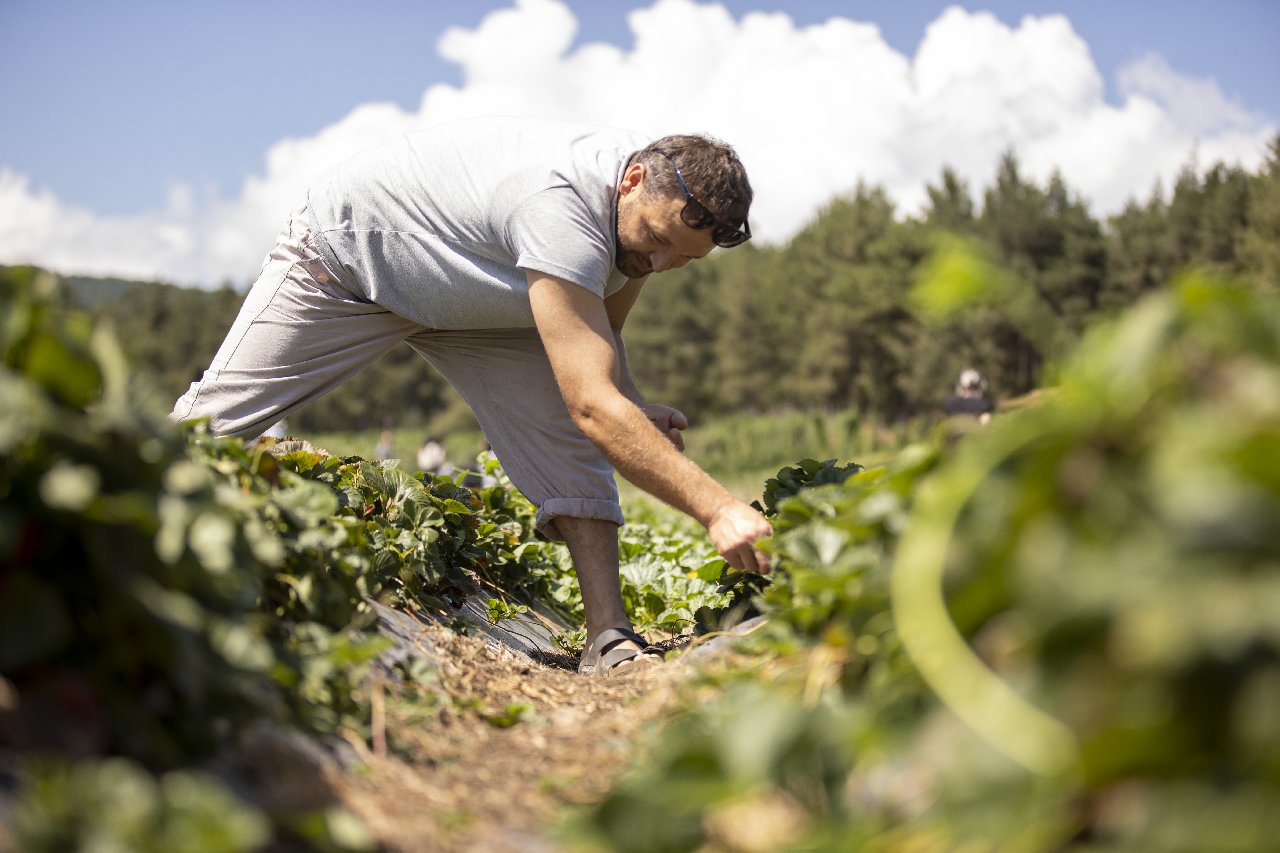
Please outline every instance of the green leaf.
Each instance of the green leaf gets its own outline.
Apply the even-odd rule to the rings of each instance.
[[[29,344],[24,367],[27,375],[53,392],[61,402],[74,407],[83,407],[93,400],[100,388],[101,376],[95,363],[85,355],[75,352],[61,339],[50,333],[38,333]]]

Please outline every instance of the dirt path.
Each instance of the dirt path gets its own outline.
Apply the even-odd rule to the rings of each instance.
[[[554,834],[554,823],[569,806],[596,801],[629,762],[641,731],[673,704],[687,668],[670,664],[641,667],[624,677],[588,679],[569,669],[568,659],[555,665],[535,663],[504,648],[433,626],[430,638],[441,660],[433,690],[439,701],[434,712],[424,713],[422,702],[405,701],[398,686],[388,687],[375,705],[375,749],[356,744],[367,771],[335,773],[327,781],[338,801],[361,818],[383,846],[392,851],[560,851],[566,844]]]

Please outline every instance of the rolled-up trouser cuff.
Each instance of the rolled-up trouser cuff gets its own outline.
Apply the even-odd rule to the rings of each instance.
[[[564,541],[555,523],[558,517],[586,518],[610,521],[620,526],[624,523],[624,517],[618,502],[599,499],[572,497],[574,498],[553,498],[546,501],[538,508],[535,524],[542,534],[553,540]]]

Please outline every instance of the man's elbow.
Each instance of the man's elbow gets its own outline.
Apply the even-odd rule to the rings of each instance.
[[[570,417],[578,428],[588,439],[598,444],[617,432],[619,424],[626,418],[622,408],[631,404],[623,397],[617,393],[598,395],[579,395],[566,401]]]

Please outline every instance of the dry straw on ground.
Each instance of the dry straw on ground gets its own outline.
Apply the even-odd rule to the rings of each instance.
[[[370,741],[348,737],[355,759],[344,768],[332,760],[309,765],[288,785],[270,784],[260,793],[278,807],[337,805],[358,816],[382,849],[399,853],[423,851],[562,851],[571,846],[557,830],[560,820],[577,805],[597,802],[632,759],[647,727],[677,705],[689,669],[677,663],[643,665],[620,677],[589,678],[578,675],[569,656],[539,664],[487,640],[433,625],[422,628],[437,660],[434,682],[416,693],[397,682],[374,685],[374,732]],[[277,762],[272,772],[278,779],[283,767]]]

